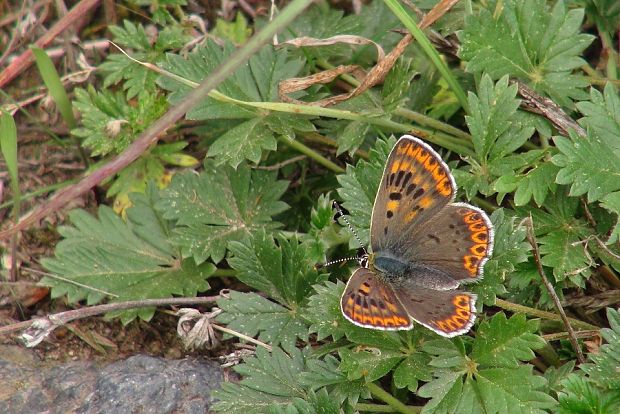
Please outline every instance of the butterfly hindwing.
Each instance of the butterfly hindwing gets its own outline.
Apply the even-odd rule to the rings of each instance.
[[[376,275],[372,270],[364,268],[358,268],[348,281],[341,299],[341,310],[346,319],[359,326],[373,329],[388,330],[410,329],[412,325],[411,319],[398,299],[393,289]]]
[[[443,291],[421,288],[413,290],[399,290],[397,295],[410,317],[419,323],[445,337],[453,337],[468,332],[475,320],[475,306],[476,296],[471,293],[453,290],[449,291]]]
[[[421,224],[426,222],[446,205],[452,201],[456,192],[454,180],[447,166],[431,147],[419,139],[405,134],[397,142],[389,155],[373,208],[371,223],[371,246],[374,252],[381,251],[389,251],[394,254],[399,254],[404,242]]]
[[[446,206],[407,241],[407,246],[403,254],[404,261],[419,263],[441,271],[458,281],[472,281],[481,279],[484,265],[492,253],[494,233],[492,225],[487,215],[482,210],[465,203],[454,203]]]

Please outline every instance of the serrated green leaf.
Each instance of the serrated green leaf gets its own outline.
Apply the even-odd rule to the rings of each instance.
[[[515,314],[508,320],[503,312],[494,315],[491,319],[480,324],[477,330],[472,352],[470,356],[474,361],[483,366],[505,367],[512,368],[519,366],[519,361],[529,361],[535,357],[533,350],[542,348],[545,344],[544,340],[533,332],[538,331],[538,322],[534,320],[527,321],[525,314]]]
[[[304,303],[312,289],[312,285],[324,281],[328,275],[318,273],[305,255],[305,251],[295,236],[289,240],[282,236],[276,237],[275,242],[272,235],[262,230],[258,230],[251,237],[241,241],[234,241],[230,243],[229,247],[233,255],[227,262],[237,271],[237,278],[246,284],[265,293],[292,308],[296,308]]]
[[[233,240],[244,240],[251,234],[261,229],[273,229],[280,224],[271,220],[273,216],[287,209],[287,205],[279,199],[286,190],[288,183],[284,181],[276,181],[276,173],[254,170],[244,165],[235,170],[230,167],[217,167],[211,159],[204,163],[204,171],[199,175],[187,173],[176,174],[168,188],[163,191],[162,197],[157,206],[165,218],[176,220],[177,224],[172,239],[174,243],[180,246],[185,255],[193,256],[197,263],[202,263],[210,257],[216,263],[223,259],[229,242]]]
[[[538,206],[542,206],[549,192],[554,192],[556,188],[554,180],[559,169],[553,164],[549,162],[544,162],[528,171],[517,184],[517,188],[514,195],[514,201],[516,206],[522,206],[528,203],[533,198],[535,202]]]
[[[331,335],[334,341],[342,338],[348,330],[347,323],[342,314],[340,308],[340,298],[344,289],[344,285],[340,280],[335,283],[328,281],[321,285],[315,285],[314,288],[317,294],[310,296],[304,315],[311,322],[310,332],[316,332],[318,340],[322,340]]]
[[[216,157],[216,163],[221,164],[226,163],[230,165],[234,168],[238,167],[240,163],[246,159],[256,164],[260,161],[263,150],[277,150],[277,141],[272,132],[264,123],[261,118],[253,118],[236,126],[220,137],[209,147],[208,156],[212,157]]]
[[[559,402],[559,413],[564,414],[608,414],[617,413],[620,409],[620,393],[616,392],[606,392],[589,382],[584,378],[576,374],[572,374],[562,381],[563,390],[558,394]]]
[[[436,373],[436,378],[419,388],[418,395],[425,398],[430,398],[431,400],[425,404],[422,413],[455,413],[462,393],[463,381],[461,372],[443,371]]]
[[[86,299],[89,304],[95,304],[106,298],[112,301],[121,301],[168,297],[172,295],[195,296],[197,292],[207,290],[209,286],[206,280],[216,269],[212,264],[195,265],[192,260],[186,260],[169,244],[170,224],[153,208],[158,199],[156,190],[152,189],[148,196],[136,194],[132,198],[134,206],[127,210],[126,223],[108,207],[100,206],[97,219],[81,209],[70,212],[71,225],[59,229],[64,238],[56,247],[55,257],[44,259],[43,264],[48,270],[80,285],[47,277],[41,281],[52,287],[52,297],[66,295],[71,303]],[[125,324],[138,316],[147,321],[154,314],[154,308],[126,311],[120,314]],[[116,296],[110,297],[101,292],[107,292]]]
[[[497,368],[481,370],[475,374],[476,386],[481,404],[484,408],[484,412],[489,414],[502,413],[546,413],[545,409],[553,408],[557,403],[554,398],[539,390],[547,384],[544,377],[532,374],[532,365],[523,365],[516,368]]]
[[[341,360],[340,369],[347,374],[348,380],[356,380],[362,378],[367,382],[371,382],[383,377],[388,373],[402,360],[404,356],[401,352],[384,349],[374,348],[367,348],[358,350],[341,349],[339,353]]]
[[[499,177],[504,176],[513,177],[520,166],[515,165],[513,169],[504,159],[510,156],[527,141],[534,131],[534,126],[529,124],[529,119],[522,116],[517,112],[520,102],[516,97],[517,90],[516,85],[509,85],[507,76],[502,78],[495,85],[488,75],[483,75],[480,81],[477,94],[469,93],[470,115],[466,116],[466,120],[472,135],[472,141],[474,145],[475,156],[465,160],[471,165],[467,168],[455,170],[454,174],[457,181],[463,188],[470,199],[478,192],[489,196],[496,191],[492,184]]]
[[[229,414],[262,414],[269,411],[271,407],[285,407],[293,403],[296,398],[307,399],[308,394],[299,381],[299,374],[304,371],[309,351],[292,348],[288,354],[276,347],[271,353],[260,347],[256,351],[256,356],[249,358],[242,364],[235,367],[235,371],[245,377],[238,384],[229,382],[222,383],[220,389],[213,391],[213,395],[217,400],[213,407],[217,412]]]
[[[617,372],[620,372],[620,312],[612,308],[607,308],[607,317],[611,328],[602,328],[601,335],[608,343],[601,346],[598,354],[589,354],[590,363],[580,365],[580,368],[588,374],[590,380],[594,382],[600,387],[608,389],[614,389],[620,394],[620,377]]]
[[[285,307],[273,302],[254,293],[243,293],[231,291],[229,297],[218,299],[218,305],[223,311],[217,318],[218,322],[227,324],[228,328],[252,337],[259,335],[259,340],[276,346],[280,344],[289,347],[295,344],[296,339],[307,340],[308,327],[299,314]]]
[[[591,130],[587,139],[571,135],[571,140],[563,137],[554,137],[554,142],[561,153],[552,158],[553,163],[561,168],[555,180],[560,184],[570,184],[570,196],[577,196],[587,193],[588,201],[595,201],[609,193],[620,190],[620,149],[617,154],[607,146],[600,137],[596,136]]]
[[[359,121],[353,121],[346,124],[346,125],[341,132],[337,134],[337,140],[338,146],[337,155],[341,155],[343,153],[348,151],[350,154],[357,150],[364,141],[366,134],[370,128],[370,124]]]
[[[570,98],[581,98],[585,95],[581,89],[588,84],[582,76],[572,74],[572,71],[585,63],[579,55],[593,41],[593,36],[579,32],[584,13],[583,9],[568,10],[561,0],[549,11],[545,0],[527,0],[518,2],[507,2],[499,13],[482,8],[478,14],[473,14],[466,19],[465,28],[461,36],[461,58],[467,61],[467,70],[471,72],[486,72],[496,79],[507,75],[514,76],[529,82],[534,89],[547,94],[555,101],[567,107],[571,104]]]
[[[601,206],[613,213],[617,215],[616,219],[616,223],[606,243],[611,244],[618,242],[620,239],[620,191],[608,194],[601,199]]]
[[[524,227],[516,224],[517,218],[512,216],[507,216],[505,209],[498,209],[491,214],[491,221],[494,227],[494,247],[493,254],[484,267],[484,277],[480,282],[472,286],[472,290],[478,295],[478,300],[489,306],[495,304],[496,295],[503,295],[506,291],[504,284],[508,275],[512,274],[518,264],[526,261],[528,257],[529,245],[525,240],[526,232]]]
[[[428,364],[429,364],[431,358],[426,354],[420,352],[416,352],[407,356],[395,369],[393,375],[394,385],[398,388],[406,388],[413,393],[417,390],[419,381],[429,382],[432,378],[432,371]]]
[[[620,135],[620,97],[614,86],[609,82],[604,89],[603,94],[593,87],[590,91],[590,100],[576,103],[578,110],[585,116],[578,121],[582,125],[601,139],[605,145],[617,154],[620,149],[620,141],[618,138]]]
[[[128,20],[123,20],[123,27],[113,25],[108,28],[113,34],[115,43],[120,45],[126,50],[131,48],[131,56],[134,60],[121,53],[111,54],[106,57],[106,61],[99,65],[98,70],[104,74],[104,88],[107,88],[124,80],[123,88],[126,92],[127,99],[131,99],[146,91],[155,92],[158,73],[137,62],[157,64],[163,59],[166,52],[183,46],[190,39],[178,25],[166,26],[159,31],[155,42],[152,44],[143,26],[135,24]]]
[[[299,398],[295,398],[292,405],[286,408],[275,406],[271,412],[279,414],[340,414],[341,412],[340,405],[332,399],[324,388],[317,393],[310,391],[306,400]]]
[[[312,359],[307,359],[307,371],[300,373],[300,383],[309,389],[314,390],[322,387],[326,387],[333,399],[339,403],[343,403],[346,400],[354,406],[360,398],[366,399],[370,398],[370,394],[362,378],[352,381],[348,379],[346,374],[338,368],[340,363],[333,355],[326,355],[324,360]]]
[[[553,196],[549,196],[546,205],[546,212],[540,209],[526,208],[517,210],[520,216],[525,217],[531,213],[534,223],[534,228],[540,248],[542,265],[553,268],[554,281],[560,281],[568,278],[579,286],[584,284],[583,278],[589,275],[592,264],[582,240],[589,236],[591,232],[583,219],[575,218],[579,202],[578,198],[568,197],[564,188],[559,188]]]
[[[81,113],[82,121],[82,126],[71,131],[71,133],[79,138],[83,139],[82,144],[91,151],[93,156],[122,152],[134,141],[136,137],[165,112],[167,108],[165,97],[154,93],[142,92],[135,106],[130,105],[123,94],[104,90],[98,92],[90,85],[87,90],[76,88],[75,93],[76,99],[73,103],[74,107]]]
[[[234,21],[228,22],[221,18],[217,18],[215,27],[212,32],[213,35],[219,37],[226,39],[238,45],[245,43],[252,33],[252,29],[248,27],[247,21],[243,14],[238,11]]]

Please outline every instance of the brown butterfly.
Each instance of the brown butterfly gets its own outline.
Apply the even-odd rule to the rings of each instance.
[[[456,289],[462,284],[482,279],[484,265],[493,251],[493,227],[485,212],[466,203],[454,203],[456,185],[448,167],[431,147],[416,137],[404,135],[397,141],[388,158],[372,212],[370,238],[372,253],[368,256],[367,265],[354,271],[341,298],[341,310],[346,319],[359,326],[383,330],[411,329],[415,321],[445,337],[451,337],[467,333],[475,321],[475,294]]]

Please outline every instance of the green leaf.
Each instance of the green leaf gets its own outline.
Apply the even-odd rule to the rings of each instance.
[[[418,389],[418,396],[432,399],[426,403],[421,413],[455,413],[460,399],[463,394],[462,391],[463,385],[462,372],[457,372],[443,370],[435,372],[435,378]]]
[[[367,382],[371,382],[383,377],[388,373],[403,359],[404,355],[400,352],[391,350],[375,348],[367,348],[358,350],[341,349],[339,352],[341,359],[340,369],[347,374],[348,380],[356,380],[362,378]]]
[[[606,85],[603,95],[592,88],[589,101],[583,101],[576,105],[584,115],[579,122],[587,128],[587,138],[582,138],[571,132],[570,139],[562,137],[554,137],[554,141],[560,152],[552,158],[553,163],[561,168],[555,181],[561,184],[571,184],[571,195],[581,195],[587,193],[589,201],[596,201],[608,194],[620,189],[620,141],[618,137],[620,133],[620,98],[612,85]]]
[[[525,314],[515,314],[508,320],[504,313],[497,313],[488,321],[481,323],[476,332],[476,338],[474,342],[471,358],[480,365],[488,366],[514,368],[519,367],[519,361],[529,361],[535,357],[533,350],[542,348],[545,344],[544,340],[533,332],[538,331],[538,321],[533,320],[527,321]]]
[[[213,390],[212,394],[217,400],[213,407],[218,412],[229,414],[262,414],[275,407],[287,407],[299,398],[306,400],[309,395],[299,381],[299,376],[304,371],[309,351],[292,348],[289,354],[276,347],[271,352],[259,347],[256,351],[256,356],[249,358],[242,364],[235,367],[235,371],[245,378],[238,383],[226,382],[222,383],[220,389]]]
[[[360,121],[353,121],[346,124],[343,129],[336,134],[338,146],[337,155],[340,155],[345,152],[349,152],[351,154],[361,146],[367,133],[370,128],[370,124]]]
[[[286,414],[340,414],[341,412],[340,405],[335,401],[332,398],[324,388],[317,393],[310,391],[306,400],[299,398],[294,399],[293,404],[285,409],[277,405],[272,412]]]
[[[208,156],[217,158],[217,164],[227,163],[236,169],[240,163],[246,159],[257,164],[261,159],[263,150],[277,150],[277,141],[272,132],[264,123],[261,118],[253,118],[236,126],[218,138],[209,148]]]
[[[395,369],[393,375],[394,385],[398,388],[406,388],[413,393],[417,390],[419,381],[429,382],[432,378],[432,370],[429,364],[431,357],[425,353],[417,352],[407,356]]]
[[[577,107],[584,117],[579,120],[580,124],[585,127],[603,140],[604,144],[617,154],[620,149],[620,140],[617,139],[620,135],[620,96],[613,85],[609,83],[605,86],[603,94],[593,87],[590,91],[590,100],[577,103]]]
[[[554,137],[554,142],[561,153],[552,158],[553,163],[561,168],[555,180],[560,184],[570,184],[570,196],[577,196],[587,193],[588,201],[595,201],[612,192],[620,190],[620,150],[614,151],[599,137],[593,131],[589,131],[589,138],[580,138],[571,133],[571,140],[563,137]]]
[[[206,280],[216,269],[212,264],[196,265],[179,254],[169,243],[170,224],[153,209],[158,198],[156,190],[150,189],[148,196],[136,194],[132,197],[133,207],[127,210],[126,223],[108,207],[100,206],[97,218],[82,210],[74,210],[69,215],[72,225],[59,228],[64,239],[56,246],[55,257],[44,259],[42,263],[46,269],[65,278],[67,282],[51,277],[44,278],[42,282],[51,287],[53,297],[67,295],[69,302],[73,303],[86,299],[88,304],[95,304],[106,298],[112,302],[169,297],[173,295],[193,296],[210,288]],[[153,316],[154,308],[121,312],[123,323],[127,323],[137,316],[147,320]],[[111,297],[104,292],[115,295]]]
[[[310,293],[314,284],[324,281],[328,275],[318,273],[305,255],[306,253],[302,246],[294,236],[289,240],[282,236],[277,236],[275,242],[272,235],[262,230],[254,232],[252,236],[242,241],[234,241],[229,244],[233,256],[227,260],[231,267],[237,271],[237,278],[246,284],[293,308],[303,304]]]
[[[512,169],[505,159],[524,144],[532,135],[535,128],[527,123],[528,119],[523,117],[517,112],[520,102],[516,97],[517,85],[509,85],[507,75],[494,84],[489,75],[483,75],[480,81],[477,94],[469,93],[470,115],[466,116],[466,120],[471,133],[475,152],[475,156],[465,160],[471,165],[466,169],[455,170],[456,181],[465,189],[468,198],[472,198],[478,192],[488,196],[495,192],[492,183],[499,177],[503,176],[514,177],[517,169],[522,166],[515,165]]]
[[[557,1],[551,11],[544,0],[527,0],[515,2],[506,2],[500,13],[494,13],[484,8],[466,19],[465,28],[461,35],[461,58],[467,61],[467,70],[474,73],[485,72],[497,79],[507,75],[518,78],[529,83],[535,90],[547,94],[556,102],[565,106],[571,105],[571,98],[582,98],[584,94],[582,88],[588,84],[583,76],[573,74],[572,71],[586,63],[579,55],[593,40],[594,36],[579,33],[584,13],[583,9],[567,9],[563,1]]]
[[[245,159],[258,163],[263,151],[272,151],[277,149],[277,136],[294,137],[294,131],[305,131],[314,130],[314,126],[303,118],[286,114],[272,113],[262,110],[253,109],[227,101],[223,101],[208,97],[186,114],[187,119],[200,120],[215,120],[219,119],[244,120],[244,122],[231,122],[227,132],[217,138],[210,148],[208,155],[216,158],[218,164],[226,163],[236,168]],[[278,102],[278,85],[281,80],[295,77],[304,65],[301,59],[291,59],[287,49],[276,49],[268,44],[249,59],[248,65],[242,66],[218,86],[218,91],[230,98],[248,102]],[[177,55],[167,55],[167,62],[164,66],[169,71],[189,81],[200,82],[233,53],[234,49],[228,41],[222,48],[210,39],[205,44],[198,47],[185,58]],[[161,77],[159,82],[161,86],[171,92],[169,98],[171,104],[179,103],[190,90],[189,86],[174,79]]]
[[[601,199],[601,206],[613,213],[617,214],[616,223],[607,241],[607,244],[612,244],[618,242],[620,239],[620,191],[608,194]]]
[[[243,240],[253,233],[261,229],[272,229],[279,225],[273,221],[271,217],[287,209],[287,205],[279,200],[289,184],[285,181],[276,181],[276,173],[254,170],[244,165],[235,170],[230,167],[217,167],[213,161],[205,161],[204,170],[200,175],[189,173],[176,174],[168,188],[163,191],[162,198],[156,206],[166,218],[177,221],[172,240],[176,245],[181,246],[184,255],[192,255],[197,263],[202,263],[210,257],[216,263],[223,259],[229,242],[233,240]]]
[[[227,324],[228,328],[251,337],[259,335],[258,339],[262,341],[276,346],[281,344],[289,349],[298,338],[305,341],[308,335],[308,327],[299,314],[285,307],[273,302],[254,293],[243,293],[231,291],[229,297],[218,299],[218,305],[223,311],[217,318],[218,322]]]
[[[610,414],[617,413],[620,409],[620,393],[616,392],[608,392],[596,387],[594,383],[589,382],[583,377],[576,374],[572,374],[562,382],[563,390],[559,394],[559,413],[564,414]]]
[[[142,25],[136,25],[128,20],[123,20],[123,27],[113,25],[108,27],[113,34],[115,43],[122,46],[124,50],[131,49],[130,56],[136,60],[129,59],[124,53],[109,54],[104,62],[98,66],[98,71],[104,74],[104,89],[125,80],[122,85],[128,99],[134,98],[144,92],[155,93],[158,73],[137,62],[157,64],[161,63],[167,51],[180,48],[190,39],[179,25],[170,25],[159,30],[155,42],[151,43],[150,39]]]
[[[506,291],[504,284],[506,282],[507,276],[512,274],[518,264],[527,261],[530,246],[525,240],[526,232],[524,227],[515,224],[517,218],[513,216],[508,216],[505,209],[500,208],[491,214],[491,221],[494,227],[494,245],[493,254],[484,267],[484,277],[480,282],[472,286],[472,290],[478,294],[478,300],[484,304],[490,306],[495,304],[496,295],[503,295]]]
[[[529,213],[533,217],[535,233],[540,247],[542,265],[553,268],[554,281],[560,281],[568,278],[574,283],[580,286],[584,283],[583,278],[590,274],[591,260],[587,254],[582,241],[590,235],[591,231],[583,219],[575,218],[579,202],[578,198],[568,197],[564,189],[559,188],[553,196],[548,198],[546,205],[546,211],[539,209],[517,209],[519,215],[526,217]]]
[[[377,140],[376,144],[369,152],[369,160],[360,160],[356,166],[347,165],[346,174],[338,176],[338,181],[341,186],[338,190],[338,194],[342,197],[344,207],[351,213],[349,220],[352,226],[356,229],[363,244],[368,245],[371,213],[373,208],[374,202],[384,168],[387,157],[396,140],[393,137],[386,141],[382,140]],[[360,248],[356,239],[352,237],[349,243],[350,247],[355,248]]]
[[[87,90],[76,88],[75,93],[76,99],[73,103],[74,107],[81,113],[81,120],[82,126],[71,131],[73,135],[83,139],[82,144],[91,151],[93,156],[112,154],[116,154],[125,150],[137,137],[142,132],[165,112],[167,108],[165,97],[157,94],[144,91],[140,95],[136,105],[130,105],[123,94],[104,90],[98,92],[90,85]]]
[[[66,91],[59,74],[55,67],[53,62],[44,50],[33,45],[29,47],[33,54],[39,72],[48,90],[50,95],[54,101],[64,121],[69,128],[75,128],[76,124],[76,120],[73,113],[73,109]]]
[[[516,206],[522,206],[528,204],[532,198],[538,206],[542,206],[549,192],[555,192],[556,186],[554,180],[559,169],[554,164],[547,162],[543,162],[530,170],[522,176],[517,185],[516,191],[514,195],[514,201]]]
[[[300,383],[307,388],[314,390],[324,387],[328,389],[330,394],[335,401],[342,403],[347,399],[352,406],[357,403],[359,398],[370,399],[370,393],[366,387],[363,378],[352,381],[348,379],[346,373],[339,369],[339,362],[333,355],[326,355],[323,360],[317,359],[307,359],[307,371],[300,374]]]
[[[607,308],[607,317],[611,328],[603,328],[600,335],[606,340],[607,344],[602,345],[597,354],[589,354],[589,359],[591,363],[580,365],[580,368],[589,375],[589,379],[602,388],[614,389],[620,394],[620,376],[617,375],[620,370],[620,312],[612,308]]]
[[[547,384],[544,377],[533,374],[531,365],[522,365],[515,368],[496,368],[481,370],[475,375],[476,385],[479,401],[484,408],[484,412],[489,414],[500,413],[546,413],[546,409],[553,408],[557,403],[552,397],[540,390]]]
[[[13,187],[13,189],[19,191],[18,168],[17,143],[17,129],[13,117],[8,113],[3,110],[0,113],[0,147]]]
[[[344,285],[340,280],[335,283],[327,281],[323,284],[313,286],[317,294],[310,296],[304,315],[311,322],[310,332],[317,333],[317,339],[322,340],[331,335],[334,341],[341,339],[348,330],[348,324],[342,315],[340,308],[340,299],[344,289]]]
[[[248,22],[242,13],[237,12],[234,22],[228,22],[221,18],[217,18],[215,27],[212,32],[213,35],[220,38],[226,39],[238,45],[245,43],[252,33],[252,29],[248,27]]]

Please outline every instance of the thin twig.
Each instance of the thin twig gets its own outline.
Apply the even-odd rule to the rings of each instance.
[[[548,292],[554,303],[568,332],[569,339],[577,355],[577,358],[580,363],[584,363],[585,359],[576,337],[575,333],[567,317],[559,299],[552,285],[547,278],[542,265],[538,245],[534,234],[533,221],[531,214],[525,221],[527,238],[533,250],[534,260],[538,271]]]
[[[81,319],[109,312],[148,307],[167,306],[177,306],[203,304],[213,304],[221,296],[198,297],[184,297],[157,299],[150,299],[113,303],[93,306],[47,315],[46,318],[52,320],[56,325],[60,325],[68,323],[74,320]],[[8,334],[31,327],[33,323],[42,318],[36,318],[34,319],[0,327],[0,335]]]

